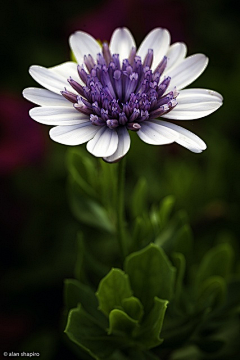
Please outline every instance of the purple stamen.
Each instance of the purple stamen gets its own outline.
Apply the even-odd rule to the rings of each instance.
[[[80,95],[84,96],[84,90],[82,86],[70,77],[68,80],[69,84],[71,85],[73,89],[77,91]]]
[[[91,55],[89,54],[87,57],[85,54],[84,58],[84,62],[89,72],[91,72],[92,68],[93,69],[95,65],[95,63]]]
[[[97,115],[91,114],[90,117],[90,121],[91,121],[93,125],[100,126],[107,124],[105,123],[106,122],[97,116]]]
[[[115,64],[116,69],[120,69],[121,68],[119,58],[119,54],[113,54],[112,59],[113,59],[113,63]]]
[[[118,120],[114,119],[110,119],[106,121],[107,126],[111,129],[114,129],[118,127],[119,125]]]
[[[128,60],[130,65],[133,65],[135,57],[136,57],[136,48],[134,47],[133,46],[130,52],[130,54]]]
[[[103,43],[102,53],[97,54],[96,61],[89,55],[84,56],[84,62],[87,72],[81,64],[77,68],[80,79],[85,83],[85,87],[70,77],[68,81],[71,86],[79,95],[73,93],[65,89],[61,94],[68,100],[73,103],[74,108],[80,112],[88,115],[91,123],[96,126],[105,126],[113,130],[123,126],[132,131],[138,131],[141,127],[140,123],[157,118],[171,111],[177,104],[176,99],[178,95],[176,88],[166,94],[171,79],[169,76],[162,80],[162,75],[167,65],[167,57],[165,56],[154,71],[151,70],[154,55],[152,49],[148,50],[143,62],[140,56],[136,56],[136,49],[132,48],[128,59],[124,59],[120,65],[119,54],[111,54],[107,43]]]
[[[88,108],[82,103],[76,103],[73,105],[75,109],[82,113],[87,114],[85,115],[90,115],[92,112],[92,110]]]
[[[82,64],[81,66],[79,65],[78,64],[77,68],[80,79],[86,84],[89,77],[89,76],[85,70]]]
[[[151,49],[149,49],[147,54],[144,60],[143,67],[148,66],[150,68],[152,64],[153,60],[153,50]]]
[[[125,125],[128,121],[128,119],[125,113],[126,112],[122,112],[120,113],[119,114],[119,124],[121,125]]]
[[[159,64],[155,70],[154,73],[159,73],[161,76],[164,71],[167,65],[167,58],[168,57],[164,56],[163,59]]]
[[[108,90],[112,97],[112,98],[116,98],[116,95],[111,82],[110,79],[109,72],[108,74],[108,69],[104,67],[103,66],[103,70],[101,76],[102,74],[101,78],[102,82],[103,85],[108,87]]]
[[[113,73],[113,77],[115,81],[115,86],[116,92],[118,96],[118,99],[121,100],[122,100],[122,74],[121,70],[115,70],[114,75]]]
[[[141,125],[138,123],[129,123],[128,122],[127,127],[128,130],[137,131],[141,128]]]
[[[102,50],[103,56],[107,64],[107,65],[111,62],[112,58],[108,45],[106,42],[104,42],[102,48]]]
[[[75,94],[70,92],[65,88],[65,91],[61,91],[61,94],[69,101],[73,103],[77,103],[77,98],[79,97]]]

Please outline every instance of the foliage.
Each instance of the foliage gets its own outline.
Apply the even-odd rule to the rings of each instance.
[[[65,295],[66,305],[69,312],[65,331],[69,338],[94,359],[156,359],[183,360],[221,359],[236,355],[239,347],[236,340],[239,329],[240,276],[234,273],[234,251],[231,243],[227,241],[220,241],[214,247],[207,249],[204,255],[199,257],[193,239],[193,235],[188,223],[188,217],[182,209],[173,214],[174,200],[173,196],[167,196],[157,205],[149,206],[147,201],[148,186],[144,178],[140,178],[129,198],[130,209],[127,214],[128,224],[126,235],[128,239],[128,254],[122,268],[119,254],[116,250],[116,229],[115,194],[105,197],[100,194],[107,194],[111,181],[116,189],[117,185],[114,181],[114,173],[117,169],[117,165],[96,167],[95,160],[81,156],[81,150],[70,150],[68,158],[70,177],[70,203],[75,215],[88,230],[91,237],[97,232],[113,246],[102,248],[98,247],[97,252],[89,248],[87,238],[80,234],[76,274],[77,280],[70,279],[65,281]],[[80,202],[85,200],[85,196],[96,205],[92,207],[87,207],[88,215],[95,220],[90,222],[83,217]],[[102,258],[102,253],[108,253],[109,267]],[[114,258],[118,266],[111,267]],[[96,212],[95,208],[108,210]],[[94,192],[94,187],[100,190]],[[89,255],[92,261],[87,261]],[[72,206],[73,200],[76,207]]]

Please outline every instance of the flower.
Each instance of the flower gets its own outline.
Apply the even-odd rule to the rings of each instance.
[[[175,142],[197,153],[202,152],[207,146],[200,138],[189,131],[177,125],[157,118],[180,120],[191,120],[203,117],[218,109],[222,103],[222,96],[215,91],[204,89],[193,89],[181,90],[199,77],[207,66],[208,58],[201,53],[186,57],[186,45],[180,42],[170,45],[170,34],[166,29],[156,28],[147,35],[137,51],[133,36],[127,28],[118,28],[113,33],[109,45],[105,42],[101,45],[89,34],[79,31],[70,36],[70,45],[79,65],[74,62],[67,62],[49,69],[39,66],[30,66],[30,76],[47,89],[31,88],[25,89],[23,93],[24,97],[40,106],[30,110],[30,116],[38,122],[49,125],[57,125],[50,130],[50,136],[53,140],[62,144],[74,146],[87,142],[87,150],[96,157],[100,157],[109,162],[115,162],[122,158],[128,151],[130,147],[130,140],[129,131],[135,131],[144,142],[155,145],[169,144]]]

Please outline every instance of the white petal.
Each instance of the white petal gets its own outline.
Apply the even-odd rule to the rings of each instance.
[[[86,115],[79,112],[75,109],[71,107],[45,106],[47,107],[36,107],[30,110],[29,115],[35,120],[40,123],[48,125],[69,125],[82,124],[80,123],[85,122],[89,121],[89,116]]]
[[[70,46],[79,64],[82,65],[84,60],[84,55],[88,55],[91,54],[94,60],[96,59],[96,55],[101,52],[101,47],[97,41],[90,35],[87,33],[80,31],[78,31],[71,35],[69,40]]]
[[[112,55],[115,54],[119,54],[120,65],[121,64],[123,60],[128,58],[130,53],[131,49],[136,46],[134,39],[130,31],[126,28],[117,28],[112,35],[109,46]]]
[[[120,159],[124,156],[125,156],[128,151],[129,151],[130,145],[130,137],[128,132],[125,127],[119,127],[117,128],[118,138],[118,145],[117,149],[113,155],[103,158],[108,162],[114,162]]]
[[[34,79],[36,81],[45,88],[58,94],[60,94],[60,91],[63,91],[65,87],[70,91],[74,91],[73,90],[67,81],[67,76],[66,78],[59,74],[55,71],[51,69],[46,68],[36,65],[34,65],[30,67],[29,71],[31,75]]]
[[[164,73],[165,76],[170,76],[171,78],[171,84],[170,82],[171,87],[176,87],[178,91],[190,84],[200,76],[201,74],[205,69],[208,63],[208,58],[203,54],[195,54],[185,59],[178,65],[172,70],[166,70]]]
[[[165,115],[161,116],[166,119],[183,120],[189,120],[198,119],[208,115],[217,110],[222,104],[222,98],[220,94],[216,92],[210,90],[204,89],[189,89],[185,90],[181,90],[177,98],[178,105],[175,108]]]
[[[185,44],[180,42],[179,43],[175,43],[171,45],[166,55],[168,58],[167,66],[166,71],[168,71],[172,70],[180,63],[181,63],[186,56],[187,52],[187,48]]]
[[[206,144],[197,136],[188,130],[185,129],[177,125],[163,121],[158,121],[165,127],[174,130],[178,135],[176,142],[186,148],[187,148],[193,152],[198,153],[199,153],[206,149]]]
[[[78,125],[62,126],[57,126],[51,129],[49,134],[50,134],[51,139],[59,143],[72,146],[79,145],[88,141],[93,138],[93,136],[101,129],[97,126],[93,126],[91,122],[86,122]]]
[[[116,152],[118,144],[118,136],[116,131],[108,128],[109,127],[101,127],[100,131],[95,135],[93,139],[88,142],[87,146],[87,150],[92,154],[97,157],[106,157],[110,156]]]
[[[143,61],[149,49],[152,49],[154,57],[152,67],[153,71],[156,68],[163,58],[167,53],[169,47],[170,41],[170,35],[167,29],[157,28],[153,30],[152,30],[145,38],[140,46],[138,52],[137,50],[137,55],[141,56],[142,60]]]
[[[141,128],[137,133],[140,138],[145,142],[149,144],[155,145],[159,145],[168,144],[173,142],[177,140],[178,135],[173,131],[160,124],[162,123],[158,120],[150,120],[152,121],[148,121],[141,123]]]
[[[221,101],[222,103],[223,98],[221,94],[213,90],[197,88],[189,88],[191,89],[187,89],[181,90],[179,95],[177,98],[177,99],[181,98],[181,102],[186,99],[188,100],[193,99],[193,102],[195,102],[194,98],[203,99],[209,99],[209,101]]]
[[[64,77],[64,78],[68,78],[71,76],[75,78],[75,79],[78,78],[77,65],[78,64],[72,61],[68,61],[68,62],[63,63],[53,67],[50,67],[49,70],[51,70],[57,74],[58,74]]]
[[[67,106],[72,107],[72,103],[67,100],[61,95],[59,95],[48,90],[40,88],[27,88],[23,90],[23,96],[28,100],[38,105],[45,106],[62,106],[66,107]]]

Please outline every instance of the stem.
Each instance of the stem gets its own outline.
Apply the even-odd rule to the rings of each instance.
[[[118,190],[117,207],[117,237],[121,254],[123,259],[125,259],[127,252],[126,240],[125,231],[125,219],[124,202],[125,176],[125,172],[126,158],[124,157],[125,158],[121,159],[118,165],[118,187],[117,192]]]

